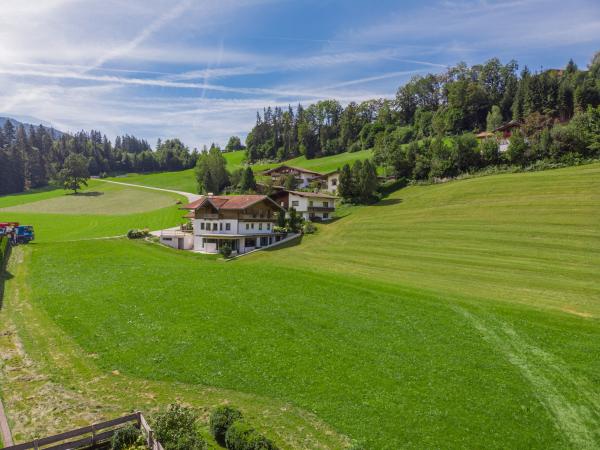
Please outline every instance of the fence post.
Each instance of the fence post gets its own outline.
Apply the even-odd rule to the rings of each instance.
[[[95,425],[93,424],[91,425],[92,431],[92,445],[95,445],[96,443],[96,436]]]
[[[150,429],[148,431],[148,446],[151,446],[151,448],[154,448],[154,444],[153,431],[154,430]]]

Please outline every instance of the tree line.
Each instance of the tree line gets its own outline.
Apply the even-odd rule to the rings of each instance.
[[[84,161],[88,174],[94,176],[101,176],[105,174],[119,172],[150,172],[162,170],[175,171],[195,167],[198,154],[196,150],[191,151],[178,139],[158,140],[154,152],[146,141],[129,135],[117,136],[114,144],[98,131],[93,130],[89,132],[81,131],[72,135],[64,133],[54,140],[52,130],[41,125],[37,127],[32,126],[26,127],[20,124],[16,127],[8,119],[0,130],[0,194],[18,193],[30,189],[42,187],[53,181],[62,181],[60,175],[65,167],[65,163],[70,155],[79,155]]]
[[[526,121],[533,116],[529,121],[544,122],[547,128],[567,122],[575,116],[600,105],[600,52],[595,55],[587,70],[580,70],[572,60],[562,69],[545,70],[533,73],[525,66],[520,72],[516,60],[503,64],[496,57],[482,64],[470,66],[460,63],[441,74],[431,74],[413,77],[409,82],[399,88],[394,99],[374,99],[359,103],[351,102],[344,108],[337,100],[324,100],[308,106],[265,108],[261,114],[257,113],[256,124],[246,138],[247,161],[251,162],[262,160],[284,160],[301,155],[309,159],[344,152],[374,149],[413,142],[459,135],[466,132],[493,131],[500,125],[511,120]]]

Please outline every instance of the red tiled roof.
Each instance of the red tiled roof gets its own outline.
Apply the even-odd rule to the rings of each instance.
[[[234,195],[232,196],[203,196],[199,199],[183,207],[183,209],[195,210],[201,206],[206,202],[210,202],[217,210],[242,210],[262,201],[267,200],[280,207],[275,203],[266,195]]]
[[[280,170],[281,169],[288,169],[297,170],[295,171],[321,176],[324,174],[318,172],[309,170],[302,168],[294,167],[286,165],[283,165],[264,171],[263,174],[267,175]]]

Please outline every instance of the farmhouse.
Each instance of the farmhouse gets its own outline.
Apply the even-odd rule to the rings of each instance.
[[[335,212],[335,203],[336,197],[325,193],[306,192],[298,191],[286,191],[284,190],[271,195],[279,205],[286,209],[293,208],[306,220],[330,220]]]
[[[335,171],[329,172],[323,175],[322,176],[322,184],[325,190],[333,194],[337,193],[338,186],[339,182],[339,177],[340,173],[338,169]]]
[[[271,176],[272,181],[277,185],[282,185],[284,178],[290,175],[294,176],[297,182],[297,187],[301,188],[305,188],[309,186],[312,181],[320,181],[323,175],[321,173],[301,168],[293,167],[285,165],[280,166],[263,172],[263,175]]]
[[[194,250],[205,253],[218,253],[222,246],[227,243],[235,253],[241,254],[255,249],[265,247],[281,240],[283,234],[274,232],[278,212],[283,212],[283,208],[266,195],[251,195],[217,196],[208,194],[182,208],[190,211],[186,217],[190,218],[193,226],[193,234]]]

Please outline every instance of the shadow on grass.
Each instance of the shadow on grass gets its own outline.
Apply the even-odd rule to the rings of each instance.
[[[75,196],[80,197],[94,197],[104,195],[104,192],[94,191],[91,191],[87,192],[81,192],[66,194],[67,195]]]
[[[262,251],[265,252],[270,252],[277,251],[282,249],[291,248],[300,245],[302,241],[304,236],[300,234],[300,236],[296,238],[284,243],[280,245],[276,245],[272,247],[266,248]]]

